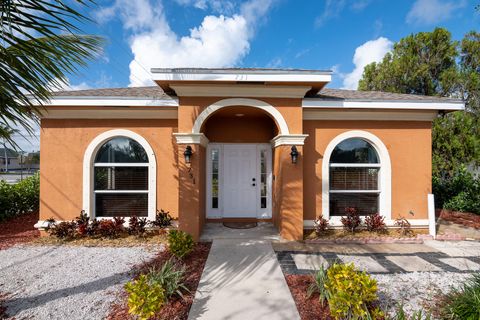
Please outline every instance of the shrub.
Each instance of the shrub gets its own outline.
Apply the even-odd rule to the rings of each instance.
[[[91,237],[93,237],[99,235],[99,231],[100,221],[95,218],[90,222],[90,223],[87,228],[86,234]]]
[[[384,217],[377,213],[370,215],[368,215],[365,219],[365,225],[367,230],[373,232],[385,232],[386,230],[386,225],[384,221]]]
[[[171,259],[165,262],[160,269],[153,268],[149,270],[148,277],[149,281],[152,283],[154,282],[160,284],[165,291],[166,298],[168,298],[175,294],[183,298],[182,291],[190,292],[183,282],[185,277],[186,269],[183,265]]]
[[[458,289],[453,289],[444,297],[445,305],[441,306],[441,313],[445,319],[480,319],[480,274],[476,273]]]
[[[182,258],[189,254],[193,250],[194,244],[193,239],[191,235],[185,232],[177,230],[170,230],[167,238],[170,252],[175,256],[179,258]]]
[[[320,235],[324,233],[328,230],[329,222],[329,221],[322,217],[324,216],[320,215],[314,221],[314,225],[315,233],[318,235]]]
[[[328,291],[328,300],[330,312],[335,319],[362,319],[364,318],[379,319],[383,317],[382,312],[373,304],[378,301],[377,290],[377,282],[364,272],[357,271],[353,264],[344,264],[334,263],[327,271],[327,280],[325,286]]]
[[[16,184],[9,184],[2,180],[0,182],[0,221],[2,221],[15,216],[31,212],[38,211],[39,205],[39,175],[38,173],[21,181]]]
[[[328,293],[327,289],[325,285],[327,280],[327,271],[322,265],[320,269],[313,275],[312,274],[313,281],[310,285],[307,290],[307,295],[309,298],[315,293],[319,294],[319,300],[322,305],[325,303],[328,298]]]
[[[131,235],[140,236],[144,236],[146,232],[147,220],[146,218],[140,218],[134,215],[135,216],[130,217],[129,221],[129,225],[127,229],[127,232]]]
[[[162,208],[159,212],[157,209],[155,220],[151,222],[152,225],[157,227],[164,228],[170,226],[171,226],[171,222],[173,219],[170,215],[168,211],[164,211]]]
[[[71,239],[75,238],[76,235],[77,225],[75,221],[67,221],[56,223],[54,219],[50,218],[51,219],[46,220],[48,226],[44,229],[50,234],[48,235],[54,236],[60,239],[70,240]]]
[[[411,234],[412,233],[411,226],[410,222],[405,218],[403,217],[401,217],[396,219],[394,224],[399,228],[399,231],[401,235],[406,236]]]
[[[81,236],[86,236],[88,233],[89,223],[90,219],[89,218],[84,210],[83,209],[80,213],[80,215],[75,219],[77,226],[77,233]]]
[[[148,319],[154,316],[156,312],[158,312],[166,301],[165,291],[159,283],[149,282],[146,275],[140,275],[140,277],[136,280],[129,282],[124,286],[128,294],[128,301],[129,313],[139,317],[139,319]]]
[[[124,230],[123,223],[124,225],[125,220],[124,218],[116,217],[115,216],[113,220],[100,220],[97,230],[97,234],[103,237],[111,238],[111,239],[119,237]]]
[[[433,191],[435,195],[436,206],[442,208],[456,211],[469,212],[480,214],[480,177],[469,172],[466,167],[462,166],[454,172],[452,176],[448,176],[442,177],[434,176],[432,180]]]
[[[342,217],[341,220],[342,225],[343,223],[343,228],[351,232],[355,232],[361,224],[361,219],[357,209],[353,207],[349,207],[345,208],[346,217]]]

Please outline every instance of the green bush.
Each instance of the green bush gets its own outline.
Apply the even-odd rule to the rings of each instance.
[[[474,175],[468,171],[465,167],[462,167],[454,173],[452,177],[442,177],[434,176],[432,182],[436,205],[438,207],[456,211],[469,212],[480,214],[480,177]]]
[[[168,234],[167,240],[168,240],[169,249],[172,254],[178,258],[182,258],[189,254],[193,250],[194,244],[193,239],[191,235],[185,232],[177,230],[171,230]]]
[[[138,317],[138,319],[145,320],[154,316],[162,307],[166,301],[165,291],[159,283],[151,282],[148,279],[147,275],[140,275],[140,277],[136,280],[129,282],[124,286],[128,294],[128,301],[129,313]]]
[[[319,300],[322,305],[327,301],[328,297],[328,292],[325,285],[327,281],[327,271],[322,265],[320,269],[312,276],[313,280],[313,281],[310,285],[307,290],[307,296],[310,298],[316,292],[319,296]]]
[[[16,184],[7,184],[4,180],[0,181],[0,221],[19,215],[36,211],[38,211],[39,205],[39,173],[25,179]]]
[[[458,289],[454,289],[444,297],[445,304],[441,308],[441,312],[444,319],[480,320],[480,274],[476,272],[471,279],[464,283],[462,287]]]
[[[389,316],[390,317],[386,317],[387,320],[431,320],[432,316],[428,313],[425,312],[421,310],[414,311],[410,316],[404,311],[403,305],[400,305],[397,309],[394,314]]]
[[[377,289],[377,284],[376,280],[371,278],[367,273],[358,271],[353,264],[345,264],[335,263],[327,269],[327,278],[325,286],[328,292],[327,298],[331,315],[336,319],[379,319],[383,318],[383,314],[378,307],[374,307],[374,303],[378,302]]]
[[[165,262],[160,269],[152,268],[149,272],[147,276],[150,283],[156,283],[160,284],[165,291],[166,299],[176,294],[177,295],[183,298],[182,291],[189,292],[188,288],[187,288],[183,282],[186,272],[186,268],[181,264],[170,259]]]

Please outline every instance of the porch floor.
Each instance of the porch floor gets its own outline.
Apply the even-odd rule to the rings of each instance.
[[[271,223],[267,222],[258,222],[257,227],[249,229],[234,229],[226,227],[221,223],[206,223],[199,241],[211,241],[221,239],[235,239],[258,240],[277,241],[281,239],[278,231],[275,226]]]

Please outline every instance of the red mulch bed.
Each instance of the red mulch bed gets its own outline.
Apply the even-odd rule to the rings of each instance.
[[[307,296],[307,290],[309,286],[312,282],[312,276],[308,275],[286,275],[285,277],[290,290],[293,297],[302,320],[328,320],[332,319],[329,314],[328,306],[322,306],[319,300],[318,294],[314,294],[309,299]]]
[[[480,229],[480,215],[479,215],[472,213],[452,211],[443,209],[439,211],[439,218],[443,219],[443,220],[463,225],[467,227],[475,228],[476,229]]]
[[[183,261],[187,268],[185,284],[191,293],[184,293],[184,299],[175,296],[169,301],[155,317],[155,319],[183,320],[188,318],[188,314],[192,305],[196,290],[202,274],[208,255],[212,243],[198,243],[195,247],[192,253],[187,256]],[[110,313],[107,318],[109,320],[134,319],[128,314],[127,295],[124,290],[119,296],[120,302],[114,303],[111,308]],[[162,251],[154,259],[136,267],[136,271],[137,277],[140,273],[147,272],[151,267],[160,266],[166,261],[172,257],[170,251]]]
[[[22,215],[0,223],[0,250],[8,248],[16,244],[28,242],[40,236],[40,232],[34,228],[34,224],[38,223],[39,217],[38,212]]]

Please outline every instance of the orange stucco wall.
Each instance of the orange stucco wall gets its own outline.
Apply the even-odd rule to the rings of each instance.
[[[83,159],[86,148],[96,136],[106,131],[114,129],[127,129],[135,132],[146,139],[155,153],[157,165],[157,208],[167,210],[174,216],[178,216],[178,186],[177,147],[171,133],[176,132],[177,120],[114,120],[110,119],[92,120],[80,120],[44,119],[41,122],[41,142],[42,158],[40,170],[40,219],[44,220],[53,217],[59,220],[70,220],[77,216],[82,208]]]
[[[427,201],[427,194],[431,192],[431,122],[407,121],[310,121],[304,121],[304,133],[309,134],[304,149],[304,219],[311,220],[322,213],[322,187],[321,183],[323,155],[328,144],[333,138],[342,133],[351,130],[365,130],[377,136],[387,147],[391,159],[392,179],[392,218],[395,219],[401,215],[410,219],[426,219],[428,214]],[[412,218],[409,214],[410,210],[416,214]]]

